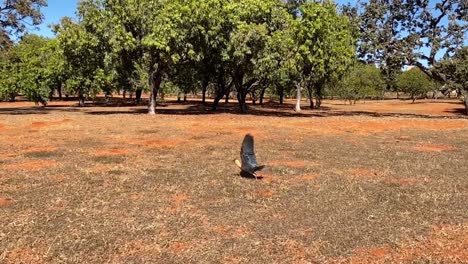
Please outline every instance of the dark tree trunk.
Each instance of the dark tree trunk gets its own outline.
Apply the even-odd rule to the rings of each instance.
[[[283,105],[284,101],[284,89],[282,86],[279,91],[279,97],[280,105]]]
[[[212,111],[216,111],[220,100],[221,100],[224,94],[224,93],[221,91],[225,89],[223,88],[218,88],[218,92],[213,102],[212,109]]]
[[[123,91],[123,99],[126,99],[126,95],[127,91],[125,88]]]
[[[265,94],[266,88],[262,88],[260,95],[259,102],[260,105],[263,105],[264,96]]]
[[[139,104],[141,102],[142,90],[143,89],[136,89],[135,96],[135,100],[136,104]]]
[[[59,100],[62,100],[62,84],[60,81],[57,87],[57,89]]]
[[[184,94],[183,102],[186,103],[187,101],[187,96],[188,95]]]
[[[237,96],[241,113],[245,113],[249,110],[248,109],[246,102],[246,94],[241,91],[237,93]]]
[[[206,95],[207,89],[209,82],[205,80],[203,80],[202,85],[202,104],[205,105],[206,103]]]
[[[317,86],[316,95],[316,109],[319,109],[321,106],[322,101],[323,97],[323,86],[322,84],[318,84]]]
[[[82,92],[81,89],[78,94],[79,100],[79,105],[80,107],[84,107],[85,105],[85,97]]]
[[[231,91],[230,87],[229,86],[226,90],[225,97],[225,104],[228,104],[229,102],[229,98]]]
[[[179,94],[177,96],[177,102],[180,103],[181,102],[181,98]]]

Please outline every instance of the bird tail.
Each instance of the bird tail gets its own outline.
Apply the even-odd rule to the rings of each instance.
[[[242,167],[241,162],[237,159],[234,160],[234,161],[236,165],[240,168]]]
[[[265,165],[260,165],[262,166],[256,166],[254,169],[254,171],[260,171],[265,168]]]

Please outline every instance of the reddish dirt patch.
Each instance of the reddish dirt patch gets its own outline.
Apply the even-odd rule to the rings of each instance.
[[[439,130],[462,129],[467,128],[468,124],[466,121],[454,120],[435,121],[433,120],[413,120],[389,119],[380,120],[352,119],[353,120],[336,117],[338,118],[327,118],[305,122],[296,122],[291,124],[294,126],[304,128],[320,134],[333,135],[347,134],[348,133],[360,135],[367,135],[380,133],[388,131],[393,131],[403,129],[432,130]]]
[[[32,122],[30,128],[34,129],[38,129],[51,126],[58,125],[69,122],[73,121],[70,119],[61,119],[63,120],[53,121],[40,121]]]
[[[213,229],[216,233],[221,234],[225,234],[229,232],[232,228],[233,227],[227,226],[215,226]]]
[[[170,246],[170,251],[175,254],[177,254],[181,253],[189,248],[187,244],[185,243],[180,242],[176,242]]]
[[[262,191],[258,191],[254,194],[258,197],[263,198],[272,198],[274,194],[274,192],[270,190],[260,190]]]
[[[158,244],[154,244],[146,243],[145,241],[141,240],[136,240],[127,243],[118,249],[119,253],[115,255],[110,259],[112,259],[112,263],[120,263],[125,262],[125,259],[129,257],[136,256],[145,256],[152,255],[155,253],[159,254],[162,250],[160,246]]]
[[[36,172],[46,168],[53,168],[59,166],[58,162],[57,162],[53,160],[45,160],[43,161],[30,161],[12,164],[6,165],[7,169],[14,170],[24,170],[34,172]]]
[[[251,231],[245,227],[243,227],[236,229],[233,233],[233,237],[236,238],[238,238],[245,237],[251,233]]]
[[[366,169],[360,168],[356,168],[358,169],[351,169],[349,172],[353,175],[351,176],[360,177],[374,177],[382,175],[378,171]]]
[[[2,197],[0,197],[0,207],[5,207],[11,205],[13,203],[12,200]]]
[[[108,156],[125,155],[131,153],[131,151],[127,149],[126,149],[112,148],[114,149],[109,149],[99,150],[92,152],[93,155],[100,156]]]
[[[34,251],[33,249],[29,248],[17,248],[7,252],[5,259],[6,263],[33,263],[38,264],[45,263],[42,259],[41,255],[35,252]]]
[[[5,130],[5,126],[4,125],[0,123],[0,131]]]
[[[438,145],[426,144],[422,144],[413,148],[414,150],[422,152],[440,152],[456,150],[456,147],[448,145]]]
[[[182,193],[183,194],[177,194],[172,196],[171,198],[172,206],[171,208],[167,209],[167,212],[172,213],[174,213],[180,210],[180,209],[183,205],[189,198],[187,195]]]
[[[388,246],[377,248],[366,249],[360,248],[356,250],[353,257],[346,259],[336,259],[329,261],[332,263],[413,263],[418,261],[418,259],[430,259],[436,263],[466,263],[468,260],[468,225],[458,227],[454,226],[443,226],[434,228],[430,234],[425,239],[416,241],[407,241],[404,246],[397,248],[391,248]]]

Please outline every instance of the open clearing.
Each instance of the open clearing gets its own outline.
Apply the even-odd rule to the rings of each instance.
[[[145,107],[119,105],[76,108],[73,102],[55,102],[46,108],[34,107],[32,103],[0,103],[0,263],[317,263],[468,263],[468,120],[459,114],[464,106],[457,101],[425,101],[414,104],[400,101],[370,102],[347,106],[338,101],[326,101],[324,111],[305,110],[299,115],[286,108],[270,105],[253,107],[248,115],[238,115],[236,105],[222,106],[218,114],[199,104],[160,106],[156,116],[144,115]],[[232,160],[239,156],[240,144],[246,132],[255,135],[258,161],[270,167],[258,181],[241,178]]]

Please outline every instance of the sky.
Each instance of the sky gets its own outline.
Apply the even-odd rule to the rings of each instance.
[[[44,15],[44,20],[37,30],[30,30],[34,33],[48,37],[53,37],[54,35],[49,26],[51,24],[57,24],[62,17],[66,16],[71,17],[75,17],[75,13],[78,1],[79,0],[48,0],[48,7],[42,8],[41,10]]]

